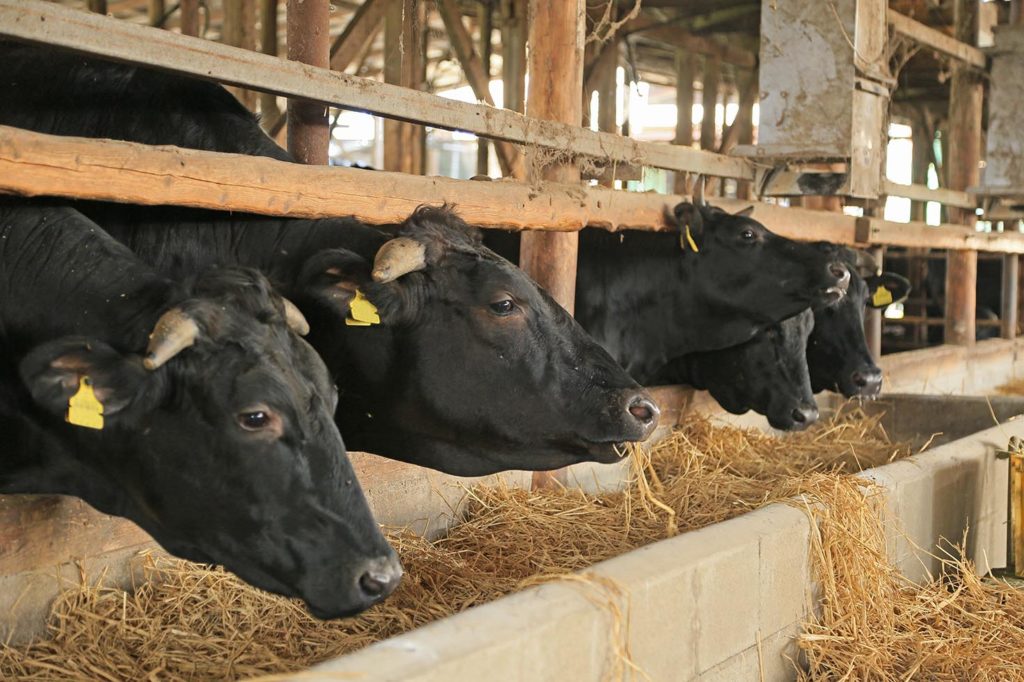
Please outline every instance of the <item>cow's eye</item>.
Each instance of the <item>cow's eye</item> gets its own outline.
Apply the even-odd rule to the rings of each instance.
[[[755,232],[750,228],[745,228],[741,233],[741,238],[746,241],[751,241],[755,239]]]
[[[515,302],[510,298],[506,298],[490,303],[489,306],[490,310],[495,314],[501,316],[506,316],[512,314],[516,308]]]
[[[246,412],[239,415],[238,418],[239,425],[244,429],[253,431],[265,428],[270,425],[271,419],[270,414],[261,410],[260,411]]]

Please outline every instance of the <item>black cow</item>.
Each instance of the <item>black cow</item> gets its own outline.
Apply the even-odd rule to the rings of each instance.
[[[815,393],[825,390],[837,391],[847,397],[876,397],[881,389],[882,373],[870,354],[864,330],[865,306],[883,310],[890,303],[902,301],[909,295],[910,282],[898,274],[887,272],[876,274],[873,260],[865,261],[862,253],[843,248],[843,255],[852,274],[847,296],[834,305],[815,310],[814,328],[807,345],[807,356],[812,388]]]
[[[0,492],[77,494],[102,511],[131,518],[172,553],[193,560],[222,564],[250,583],[284,595],[301,597],[317,617],[328,618],[356,614],[394,589],[402,573],[398,561],[372,518],[331,415],[337,398],[327,370],[312,348],[289,329],[307,326],[294,306],[271,294],[268,281],[252,269],[222,268],[200,273],[181,285],[164,278],[76,211],[58,204],[9,201],[0,204],[0,457]]]
[[[176,277],[214,263],[236,263],[260,268],[314,322],[311,340],[337,378],[342,391],[337,420],[349,446],[463,475],[478,475],[506,469],[549,469],[584,460],[616,461],[616,443],[646,439],[656,424],[658,411],[647,395],[566,313],[520,271],[482,246],[478,234],[446,209],[420,209],[398,230],[399,239],[349,219],[293,220],[176,209],[82,203],[80,208],[143,258]],[[288,159],[288,155],[263,134],[253,116],[218,85],[33,47],[0,43],[0,59],[7,60],[0,84],[7,89],[0,122],[50,133],[108,137]],[[345,322],[357,288],[380,312],[381,324],[351,327]],[[388,271],[380,264],[404,249],[420,255],[411,268]]]
[[[616,233],[587,228],[580,233],[576,291],[576,318],[639,382],[651,383],[667,363],[690,353],[728,348],[749,341],[756,333],[809,307],[833,303],[843,296],[850,275],[833,245],[800,243],[776,235],[748,216],[749,210],[733,215],[713,207],[683,203],[674,208],[679,227],[671,232],[627,231]],[[518,259],[519,239],[517,234],[488,230],[484,241],[508,259]]]
[[[721,350],[692,353],[672,361],[657,375],[658,383],[682,383],[708,391],[723,408],[734,414],[742,414],[750,410],[766,416],[772,428],[786,430],[800,430],[816,422],[819,415],[812,391],[806,356],[809,336],[815,322],[815,314],[807,309],[797,315],[771,326],[743,344]]]

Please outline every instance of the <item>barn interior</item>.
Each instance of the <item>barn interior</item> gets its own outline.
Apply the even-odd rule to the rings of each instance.
[[[0,125],[0,192],[308,218],[350,215],[373,226],[399,223],[421,204],[452,204],[469,225],[523,232],[519,266],[570,313],[579,302],[576,287],[579,230],[673,231],[671,207],[698,195],[732,213],[754,205],[753,218],[783,238],[845,245],[871,255],[874,270],[907,278],[910,295],[864,311],[863,338],[884,379],[881,398],[853,405],[834,392],[817,394],[824,424],[861,406],[895,442],[930,448],[921,464],[870,462],[903,529],[883,531],[897,569],[919,583],[950,567],[934,557],[954,545],[978,575],[1024,572],[1024,464],[1017,440],[1024,398],[994,396],[1024,374],[1020,356],[1024,178],[1020,129],[1024,124],[1024,0],[406,0],[0,0],[0,37],[222,83],[257,117],[264,132],[305,166],[221,154],[43,135]],[[626,554],[604,575],[627,586],[630,614],[624,658],[568,653],[576,636],[607,642],[607,626],[592,634],[579,622],[609,610],[567,588],[535,585],[562,635],[517,630],[543,612],[468,610],[443,627],[382,642],[303,674],[343,675],[374,669],[386,680],[479,679],[493,660],[500,679],[566,679],[570,665],[579,678],[689,679],[829,679],[815,654],[794,648],[815,606],[776,616],[774,602],[801,601],[814,580],[811,560],[801,565],[787,588],[769,563],[747,566],[744,551],[767,563],[791,535],[798,553],[813,545],[812,521],[765,506],[720,536],[691,537],[733,521],[659,540],[717,567],[719,580],[658,554],[649,567],[662,572],[640,585]],[[138,552],[156,547],[144,530],[69,497],[0,495],[0,630],[14,646],[44,634],[55,596],[87,574],[115,586],[132,582]],[[350,453],[377,520],[432,539],[448,532],[479,483],[536,491],[577,487],[592,491],[632,485],[630,465],[587,465],[464,479],[360,452]],[[681,385],[650,385],[662,416],[652,444],[708,415],[726,425],[769,431],[763,415],[729,415],[708,392]],[[728,600],[729,585],[750,580],[748,569],[762,578],[758,624],[731,626],[744,595]],[[726,615],[694,634],[658,624],[699,606]],[[682,583],[694,593],[658,607],[658,589],[674,596]],[[677,660],[667,654],[672,636],[694,648]],[[732,558],[700,549],[707,542],[728,545]]]

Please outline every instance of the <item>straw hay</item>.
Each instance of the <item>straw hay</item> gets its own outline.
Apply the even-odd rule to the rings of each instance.
[[[222,571],[166,558],[145,558],[145,578],[133,594],[84,584],[63,594],[54,606],[48,639],[23,648],[7,648],[0,652],[0,677],[28,679],[232,679],[297,670],[482,603],[538,581],[551,580],[673,534],[731,518],[768,503],[801,493],[830,503],[841,494],[840,475],[911,454],[909,445],[892,443],[876,418],[857,413],[784,438],[695,419],[653,448],[649,456],[634,456],[634,479],[624,491],[591,496],[574,489],[533,491],[483,487],[472,490],[460,524],[432,543],[404,530],[389,534],[405,565],[406,577],[394,596],[361,616],[341,623],[322,623],[307,616],[300,604],[255,590]],[[849,519],[823,524],[819,568],[827,576],[838,549],[840,560],[856,563],[836,569],[825,595],[837,602],[802,644],[819,670],[833,670],[828,633],[840,631],[858,597],[878,591],[884,601],[896,593],[892,587],[877,587],[857,570],[863,550],[838,545]],[[617,649],[608,669],[619,675],[630,670],[629,654],[623,643],[621,604],[614,585],[590,585],[613,613],[610,636]],[[858,634],[871,616],[859,612]],[[850,537],[859,537],[861,527],[853,523]]]

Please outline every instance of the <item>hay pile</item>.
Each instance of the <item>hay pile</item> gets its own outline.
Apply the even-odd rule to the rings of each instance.
[[[922,586],[908,581],[886,560],[885,537],[880,507],[885,503],[880,489],[853,477],[822,477],[806,486],[814,491],[807,496],[813,502],[823,502],[811,507],[818,533],[812,537],[812,557],[821,592],[821,614],[816,622],[807,623],[797,643],[807,656],[808,670],[799,672],[799,680],[949,680],[986,680],[997,681],[1024,680],[1024,591],[996,579],[980,580],[970,562],[946,557],[941,574]]]
[[[715,426],[698,418],[655,447],[648,457],[635,457],[634,470],[643,471],[624,491],[590,496],[576,490],[527,491],[504,488],[477,488],[472,493],[461,524],[433,543],[402,530],[389,534],[407,569],[401,588],[385,602],[360,617],[340,623],[322,623],[307,616],[300,604],[254,590],[222,571],[170,559],[146,558],[146,580],[132,594],[83,585],[62,595],[53,608],[49,638],[26,647],[0,650],[0,679],[231,679],[297,670],[498,597],[528,584],[571,572],[673,534],[728,519],[768,503],[800,493],[826,501],[841,475],[911,454],[908,445],[892,443],[876,419],[854,414],[784,438],[736,428]],[[850,626],[844,615],[852,606],[838,600],[833,616],[822,620],[819,636],[845,625],[859,629],[867,627],[867,615]],[[821,637],[803,642],[815,664],[830,660]],[[841,582],[858,578],[853,568],[835,573],[835,596],[843,598]],[[831,558],[822,551],[821,567],[827,574]],[[852,549],[843,559],[861,563]],[[857,589],[870,591],[870,585],[859,581]]]

